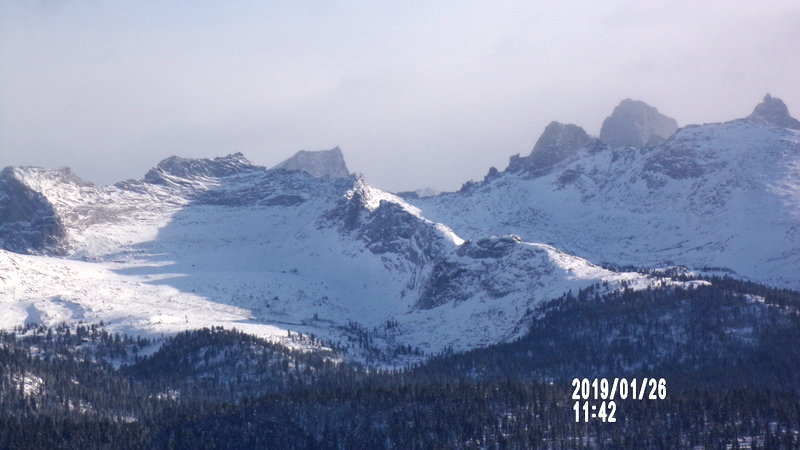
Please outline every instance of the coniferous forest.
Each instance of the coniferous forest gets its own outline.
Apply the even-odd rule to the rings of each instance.
[[[527,312],[528,333],[519,340],[459,354],[447,352],[419,365],[399,370],[383,370],[338,362],[336,352],[301,352],[236,331],[216,328],[185,332],[159,342],[107,333],[102,323],[48,328],[33,324],[0,334],[0,448],[638,448],[724,447],[735,448],[791,448],[800,446],[800,293],[726,278],[714,278],[711,283],[664,284],[658,288],[609,292],[601,285],[562,296]],[[617,400],[616,422],[575,420],[572,379],[577,378],[665,378],[668,392],[664,400]],[[690,277],[670,274],[686,282]]]

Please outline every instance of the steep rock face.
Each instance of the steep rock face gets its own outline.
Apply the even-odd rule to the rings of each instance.
[[[557,122],[551,122],[537,141],[531,153],[527,157],[511,156],[507,172],[525,172],[537,176],[547,174],[555,166],[561,163],[575,158],[581,148],[589,148],[596,151],[602,148],[602,143],[592,138],[580,127],[576,125]],[[493,174],[490,170],[489,178]]]
[[[747,119],[753,121],[771,124],[783,128],[800,129],[800,122],[789,114],[788,108],[781,99],[773,97],[769,94],[766,94],[762,102],[756,106],[752,114]]]
[[[274,166],[273,169],[297,170],[308,173],[317,178],[327,177],[334,178],[347,178],[350,174],[345,163],[343,155],[339,146],[332,149],[323,151],[308,151],[302,150],[298,152],[290,158]]]
[[[408,275],[407,287],[415,290],[427,274],[427,266],[432,262],[445,258],[463,241],[445,225],[431,222],[420,215],[418,209],[410,205],[399,197],[375,188],[367,184],[360,175],[354,175],[352,187],[336,202],[335,207],[327,211],[317,222],[320,227],[333,226],[343,234],[359,241],[372,253],[379,256],[387,270]]]
[[[62,241],[66,235],[66,230],[54,207],[45,196],[35,190],[21,179],[19,170],[8,166],[0,174],[0,248],[21,253],[29,253],[60,252]],[[62,171],[65,178],[69,175],[68,171]]]
[[[572,277],[573,273],[601,277],[611,275],[603,269],[578,258],[566,254],[548,245],[525,243],[514,235],[486,238],[466,242],[457,248],[457,256],[435,261],[429,278],[423,287],[416,305],[418,309],[429,310],[446,305],[457,305],[478,295],[486,302],[516,301],[521,305],[538,296],[548,297],[551,288]]]
[[[663,142],[677,131],[678,127],[676,120],[662,114],[655,108],[643,102],[629,99],[625,99],[615,108],[611,115],[604,120],[600,134],[600,139],[613,148],[624,147],[641,147],[658,145]]]

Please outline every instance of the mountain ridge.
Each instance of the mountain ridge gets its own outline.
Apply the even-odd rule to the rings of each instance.
[[[545,172],[521,170],[512,163],[506,171],[491,173],[484,181],[471,183],[459,192],[409,200],[433,220],[447,223],[464,238],[483,236],[489,231],[500,234],[518,233],[527,241],[550,243],[569,252],[597,262],[645,267],[664,265],[683,265],[696,269],[707,267],[725,267],[753,280],[798,289],[800,282],[796,268],[800,266],[800,248],[796,234],[800,226],[800,135],[794,130],[745,117],[725,123],[688,126],[680,129],[661,145],[647,148],[601,148],[579,142]]]
[[[449,348],[464,350],[512,338],[523,332],[524,311],[563,292],[599,282],[619,287],[624,281],[643,288],[652,282],[644,275],[607,270],[548,246],[501,237],[465,242],[446,225],[426,219],[417,208],[398,197],[369,185],[361,175],[316,178],[302,171],[271,170],[250,164],[241,154],[211,160],[168,158],[142,179],[99,187],[63,178],[58,172],[41,169],[22,170],[18,176],[50,203],[66,231],[59,241],[63,254],[40,248],[25,255],[0,250],[0,263],[6,276],[0,283],[7,300],[0,304],[1,329],[34,320],[44,324],[79,321],[104,322],[110,329],[147,336],[221,324],[284,343],[288,332],[314,335],[327,342],[348,342],[370,329],[375,336],[350,353],[347,358],[376,364],[408,364]],[[420,353],[398,355],[396,348],[420,348]],[[9,224],[2,224],[0,238],[9,241]]]
[[[484,181],[457,192],[427,197],[394,195],[370,185],[361,174],[317,177],[305,170],[256,166],[239,153],[211,159],[166,158],[138,180],[127,180],[111,186],[95,186],[62,169],[7,168],[0,172],[0,247],[1,280],[0,329],[33,320],[46,325],[62,322],[103,321],[112,330],[147,336],[222,325],[291,345],[300,345],[287,337],[294,333],[318,336],[301,345],[338,347],[353,361],[392,366],[411,364],[448,349],[462,351],[516,339],[525,332],[528,311],[545,301],[595,285],[611,291],[680,282],[614,268],[624,266],[651,268],[678,265],[697,271],[718,271],[778,286],[799,287],[800,235],[800,132],[748,117],[725,123],[683,127],[658,146],[613,148],[575,125],[552,122],[527,157],[513,156],[506,171],[491,171]]]

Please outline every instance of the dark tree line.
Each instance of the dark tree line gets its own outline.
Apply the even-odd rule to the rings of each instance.
[[[710,284],[676,285],[665,280],[659,288],[610,292],[600,285],[565,295],[529,312],[530,331],[523,339],[461,354],[446,353],[418,366],[396,371],[377,371],[339,362],[335,352],[299,352],[237,331],[214,328],[181,333],[162,342],[109,334],[101,326],[55,327],[30,326],[0,334],[0,448],[620,448],[739,447],[790,448],[800,446],[800,294],[720,277]],[[570,380],[574,377],[662,377],[668,380],[667,400],[619,401],[616,424],[575,422]],[[372,333],[387,333],[394,324],[388,323],[384,330],[367,330],[352,325],[354,339],[369,347]],[[688,283],[692,277],[670,273]]]

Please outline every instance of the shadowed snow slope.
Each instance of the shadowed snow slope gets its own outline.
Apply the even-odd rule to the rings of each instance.
[[[58,171],[33,168],[7,169],[13,185],[38,196],[30,211],[42,208],[64,229],[50,236],[59,253],[33,239],[24,248],[28,255],[0,251],[0,328],[32,321],[50,324],[66,321],[105,321],[110,328],[131,333],[156,334],[214,325],[233,327],[277,340],[285,339],[288,331],[311,333],[329,342],[345,344],[369,330],[370,342],[347,353],[351,359],[403,363],[422,357],[397,350],[417,347],[428,356],[448,348],[463,350],[510,339],[523,333],[526,311],[538,303],[594,283],[608,281],[611,289],[623,281],[642,287],[651,282],[638,274],[610,272],[547,245],[525,243],[515,236],[489,237],[465,242],[446,226],[423,218],[419,210],[397,197],[368,185],[360,176],[316,178],[303,172],[253,166],[240,153],[222,158],[195,160],[172,157],[160,163],[143,178],[100,188]],[[25,214],[3,223],[0,236],[8,249],[22,251],[9,245],[23,229],[37,230]],[[4,191],[7,198],[17,191]]]

